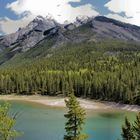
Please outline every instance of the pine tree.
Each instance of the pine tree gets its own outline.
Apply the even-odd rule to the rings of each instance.
[[[136,117],[136,121],[134,123],[133,130],[134,128],[134,133],[136,137],[136,140],[140,140],[140,113],[138,113],[138,115]]]
[[[67,120],[66,124],[65,125],[66,135],[64,135],[64,140],[83,140],[87,138],[87,135],[85,134],[81,134],[82,128],[83,123],[84,125],[85,117],[86,113],[85,113],[84,109],[81,108],[79,102],[77,101],[75,96],[73,95],[75,94],[72,94],[70,95],[68,100],[65,100],[66,105],[68,109],[69,109],[67,114],[64,115]]]
[[[132,126],[127,117],[125,119],[125,125],[122,126],[122,135],[121,133],[123,140],[135,140],[135,139],[133,131]]]
[[[5,104],[2,106],[0,106],[0,140],[12,140],[10,139],[14,140],[18,135],[18,132],[15,130],[13,128],[15,124],[15,116],[13,117],[12,118],[9,114],[9,108],[10,108],[9,104]]]

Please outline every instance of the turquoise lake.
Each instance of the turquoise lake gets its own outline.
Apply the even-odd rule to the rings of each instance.
[[[63,140],[63,136],[65,132],[64,130],[64,126],[65,122],[64,114],[67,110],[63,108],[56,108],[37,104],[33,103],[17,101],[16,101],[9,102],[12,104],[11,108],[11,112],[19,112],[19,113],[16,124],[16,129],[24,133],[19,137],[15,140]],[[101,112],[99,111],[87,110],[87,117],[85,126],[83,131],[88,134],[88,136],[87,140],[115,140],[120,137],[121,133],[121,127],[124,121],[124,116],[128,116],[129,119],[134,120],[135,118],[135,114],[137,114],[133,112],[121,111],[113,110],[115,111],[107,111]]]

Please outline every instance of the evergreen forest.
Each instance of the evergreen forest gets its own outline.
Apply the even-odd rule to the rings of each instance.
[[[52,46],[53,40],[50,39],[50,42],[45,42],[33,48],[26,52],[18,53],[11,59],[1,64],[0,69],[0,94],[9,94],[28,95],[32,95],[37,94],[55,96],[59,95],[66,96],[73,91],[77,97],[89,98],[98,100],[119,102],[121,103],[136,104],[140,105],[140,45],[137,43],[114,40],[107,40],[99,42],[90,41],[86,41],[79,43],[63,43],[60,47],[50,48]],[[6,58],[6,56],[0,56],[2,58]]]

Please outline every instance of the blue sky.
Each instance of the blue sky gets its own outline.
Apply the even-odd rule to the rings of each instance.
[[[9,17],[13,19],[16,19],[18,17],[12,12],[11,11],[11,10],[6,8],[7,3],[13,2],[15,0],[0,0],[0,17],[8,16]]]
[[[50,16],[52,17],[59,22],[62,23],[67,20],[71,22],[73,22],[77,16],[95,16],[102,15],[107,17],[112,18],[125,22],[133,24],[140,26],[140,0],[0,0],[0,35],[7,34],[17,31],[19,27],[24,27],[38,15],[44,16]]]
[[[72,6],[84,5],[85,4],[89,3],[96,7],[100,13],[100,14],[104,14],[103,15],[108,13],[110,11],[105,7],[103,6],[108,2],[110,1],[108,0],[82,0],[82,1],[78,3],[72,2],[71,1]]]

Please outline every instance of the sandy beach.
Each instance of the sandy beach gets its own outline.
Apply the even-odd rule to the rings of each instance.
[[[32,102],[45,105],[49,106],[58,107],[65,107],[65,101],[63,101],[67,98],[59,97],[42,96],[37,95],[27,96],[8,95],[0,95],[0,100],[11,101],[9,100],[14,100],[23,101]],[[81,106],[86,109],[99,110],[111,110],[118,109],[130,111],[139,112],[140,110],[140,106],[134,105],[130,105],[122,104],[111,102],[101,102],[93,100],[90,100],[78,98],[78,102],[79,101]]]

